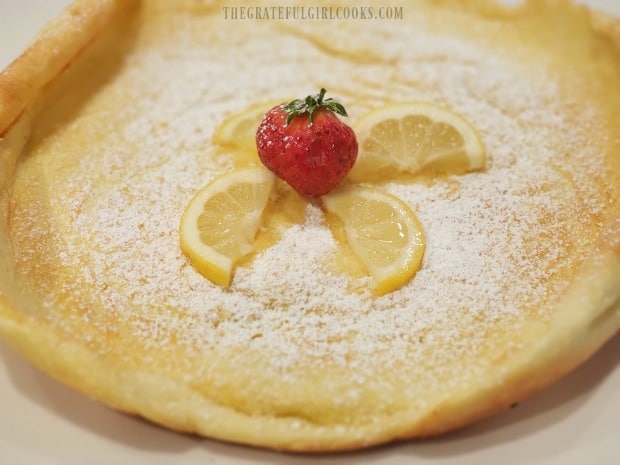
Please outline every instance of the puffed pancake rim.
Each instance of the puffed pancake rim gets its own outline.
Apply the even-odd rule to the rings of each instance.
[[[52,22],[0,76],[0,335],[11,347],[58,380],[110,406],[174,429],[256,446],[295,451],[323,451],[361,448],[394,440],[441,434],[502,410],[560,378],[594,353],[620,326],[620,22],[562,1],[530,1],[519,7],[500,7],[486,1],[402,1],[402,19],[230,19],[218,2],[79,0]],[[368,110],[390,101],[430,101],[453,108],[471,121],[481,134],[488,156],[486,170],[461,176],[419,177],[407,181],[387,179],[380,186],[409,204],[426,230],[427,248],[421,269],[405,287],[382,297],[373,297],[367,277],[350,275],[337,265],[346,263],[347,253],[333,237],[320,208],[298,198],[283,203],[290,221],[270,222],[278,238],[238,268],[230,289],[218,288],[196,272],[178,246],[178,223],[184,207],[199,187],[233,167],[233,156],[210,141],[220,121],[256,102],[311,93],[322,86],[345,103],[353,121]]]

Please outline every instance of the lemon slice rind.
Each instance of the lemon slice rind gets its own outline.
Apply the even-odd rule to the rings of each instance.
[[[362,185],[351,185],[337,189],[322,197],[323,207],[342,221],[347,241],[354,253],[360,260],[375,283],[375,295],[384,295],[401,287],[413,277],[420,267],[425,247],[425,239],[421,224],[409,206],[396,197],[382,190]],[[389,257],[395,258],[389,262]]]
[[[275,179],[274,175],[262,166],[232,171],[216,178],[197,192],[188,204],[182,216],[179,229],[181,248],[198,271],[212,282],[224,287],[230,285],[235,265],[238,260],[252,251],[252,243],[259,227],[262,214],[267,204]],[[249,193],[245,199],[238,199],[228,193],[232,188],[247,183]],[[213,227],[206,232],[200,224],[209,223],[209,217],[215,218]],[[214,196],[220,196],[220,202],[213,202]],[[204,208],[207,203],[213,211],[209,211]],[[228,253],[224,253],[217,247],[227,249]]]
[[[224,146],[244,150],[255,150],[255,134],[263,115],[277,105],[284,102],[284,100],[275,100],[275,99],[252,104],[244,109],[226,118],[216,129],[213,135],[213,141],[218,144]]]
[[[486,151],[478,131],[465,117],[450,109],[430,102],[410,102],[406,103],[391,103],[372,110],[358,120],[354,125],[360,148],[357,162],[350,174],[350,178],[355,181],[377,181],[385,168],[396,174],[401,173],[416,174],[431,165],[441,163],[441,171],[450,172],[452,160],[457,160],[459,171],[474,171],[484,169],[486,162]],[[443,125],[448,128],[453,128],[462,138],[462,145],[452,150],[433,152],[434,148],[429,150],[428,146],[434,143],[429,132],[429,140],[415,140],[403,130],[399,131],[398,140],[381,140],[381,134],[377,140],[376,128],[392,120],[402,128],[402,122],[409,117],[427,118],[431,126]],[[392,147],[397,146],[398,150],[386,150],[385,156],[380,156],[367,147],[369,142],[376,147],[383,145]],[[424,146],[421,150],[418,145]]]

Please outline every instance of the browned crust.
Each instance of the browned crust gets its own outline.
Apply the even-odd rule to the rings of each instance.
[[[41,89],[73,61],[103,29],[114,11],[122,1],[118,0],[77,0],[58,17],[45,26],[23,54],[13,61],[0,75],[0,137],[4,134],[22,113],[35,99]]]
[[[610,39],[617,51],[620,52],[620,19],[596,11],[592,11],[591,14],[592,25],[594,30],[598,31]]]

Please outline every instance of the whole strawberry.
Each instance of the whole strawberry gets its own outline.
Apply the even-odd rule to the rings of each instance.
[[[348,173],[356,161],[358,150],[357,140],[352,129],[340,121],[336,115],[348,116],[344,106],[330,98],[324,99],[326,89],[321,89],[319,94],[307,97],[303,100],[297,99],[285,104],[278,105],[267,112],[257,129],[256,142],[259,156],[264,165],[285,181],[301,194],[308,197],[318,197],[332,190]]]

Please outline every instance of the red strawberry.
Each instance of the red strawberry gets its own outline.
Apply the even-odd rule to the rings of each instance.
[[[264,165],[285,181],[301,194],[308,197],[318,197],[332,190],[350,171],[357,158],[358,147],[356,138],[352,129],[340,121],[336,115],[348,116],[343,106],[330,98],[324,100],[326,89],[321,89],[319,94],[276,106],[267,112],[257,130],[256,139],[258,154]]]

